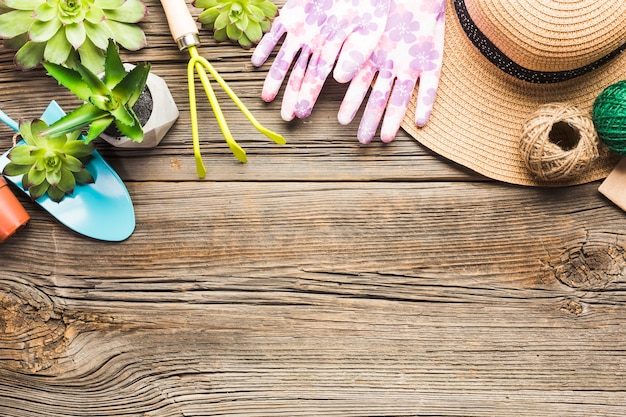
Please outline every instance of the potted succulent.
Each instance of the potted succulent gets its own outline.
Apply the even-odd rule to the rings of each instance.
[[[99,76],[80,63],[76,63],[76,69],[72,69],[59,64],[44,62],[43,65],[51,76],[73,93],[86,102],[39,133],[40,135],[54,137],[89,127],[84,140],[89,143],[97,137],[112,124],[123,134],[138,142],[143,141],[143,130],[141,124],[133,110],[134,105],[144,89],[150,68],[150,64],[146,63],[139,64],[131,71],[127,73],[121,61],[117,47],[114,42],[110,41],[105,60],[104,75]]]
[[[105,60],[104,72],[97,75],[79,62],[73,69],[54,63],[43,63],[49,74],[79,98],[85,101],[83,105],[53,124],[42,134],[56,135],[89,126],[85,139],[88,142],[99,136],[115,146],[126,147],[154,147],[158,144],[178,117],[178,111],[171,94],[164,80],[150,72],[150,65],[144,62],[136,65],[122,63],[117,45],[111,40],[108,45]]]
[[[7,183],[3,176],[0,176],[0,243],[4,242],[10,237],[27,224],[30,219],[30,217],[17,198],[9,188]]]
[[[143,129],[143,140],[138,142],[123,134],[114,126],[110,126],[99,135],[102,139],[114,146],[124,148],[147,148],[156,147],[161,141],[179,117],[179,112],[172,95],[164,79],[150,71],[147,78],[145,86],[142,92],[133,107],[133,109]],[[129,72],[135,68],[134,64],[124,63],[124,68]]]

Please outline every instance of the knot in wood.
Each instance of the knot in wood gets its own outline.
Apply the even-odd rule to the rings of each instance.
[[[602,290],[621,276],[626,268],[626,261],[624,255],[624,248],[616,245],[604,242],[587,242],[578,247],[570,250],[563,253],[559,261],[554,267],[554,274],[557,280],[570,287],[585,290]]]
[[[65,335],[66,326],[63,321],[54,310],[52,301],[42,292],[28,285],[14,282],[0,281],[0,361],[4,362],[8,368],[18,372],[36,374],[50,368],[56,363],[58,356],[58,351],[66,344]]]

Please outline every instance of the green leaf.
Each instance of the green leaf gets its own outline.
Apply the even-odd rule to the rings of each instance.
[[[237,40],[241,37],[243,32],[238,28],[234,25],[228,25],[226,28],[226,32],[228,37],[233,40]]]
[[[147,14],[147,9],[144,3],[143,3],[138,0],[126,0],[121,7],[111,8],[105,8],[105,12],[107,19],[127,23],[136,23],[143,19]]]
[[[218,5],[218,1],[216,0],[195,0],[193,3],[194,7],[199,8],[207,9],[208,8],[214,7]]]
[[[65,194],[65,192],[58,187],[52,186],[50,186],[47,191],[47,193],[51,200],[52,200],[58,203],[64,198]]]
[[[93,176],[90,174],[88,170],[84,168],[80,171],[74,174],[75,179],[77,183],[82,184],[86,184],[95,182],[94,181]]]
[[[216,30],[225,29],[230,22],[230,21],[229,17],[227,13],[220,13],[220,14],[215,21],[214,26]]]
[[[28,31],[33,22],[32,15],[32,9],[28,10],[15,10],[0,15],[0,37],[5,38],[12,38]]]
[[[65,135],[60,135],[62,136],[52,137],[47,140],[48,142],[48,147],[52,149],[58,150],[62,150],[64,146],[67,141],[67,136]]]
[[[121,123],[116,120],[115,124],[121,134],[129,138],[135,142],[139,142],[143,141],[144,137],[143,129],[142,128],[140,122],[137,118],[133,112],[134,119],[134,123],[128,125]]]
[[[89,144],[82,140],[69,140],[64,146],[62,150],[67,154],[71,155],[77,158],[81,158],[91,154],[94,150],[93,144]],[[105,118],[95,120],[91,124],[92,126],[96,123]]]
[[[29,33],[29,37],[30,41],[35,42],[45,42],[51,39],[59,30],[62,26],[61,22],[57,18],[49,21],[36,21],[30,26]]]
[[[271,26],[271,23],[269,19],[267,19],[260,22],[262,32],[265,33],[269,31]]]
[[[47,171],[45,177],[49,184],[56,187],[59,182],[61,178],[61,169],[55,169]],[[29,179],[30,181],[30,176]]]
[[[2,0],[2,3],[6,6],[13,9],[29,11],[32,12],[32,10],[36,8],[43,0]]]
[[[145,87],[146,83],[151,67],[149,63],[138,63],[132,70],[128,72],[122,81],[117,84],[113,89],[113,93],[121,102],[126,104],[130,107],[132,107],[138,99]]]
[[[221,28],[223,29],[217,29],[215,30],[213,35],[216,41],[221,42],[221,41],[225,41],[229,39],[225,28]]]
[[[278,12],[277,6],[272,2],[270,1],[264,1],[257,5],[262,11],[265,16],[269,18],[272,18],[276,16]]]
[[[33,165],[30,169],[28,173],[28,188],[42,184],[45,181],[46,177],[46,171],[43,169],[37,169],[36,165]]]
[[[86,22],[97,25],[105,20],[106,20],[106,16],[104,12],[101,8],[96,6],[91,6],[93,7],[90,7],[85,16],[85,18],[84,22]]]
[[[112,94],[103,95],[95,94],[89,97],[89,102],[93,105],[104,112],[111,112],[122,105],[120,103]]]
[[[101,23],[108,26],[114,36],[114,40],[127,50],[136,51],[146,46],[147,42],[145,34],[139,27],[126,23],[122,23],[112,20],[107,20]]]
[[[111,92],[100,78],[100,77],[90,70],[90,69],[79,63],[76,68],[79,73],[84,81],[89,87],[92,94],[89,96],[97,95],[106,96],[110,94]]]
[[[56,136],[66,134],[83,128],[90,124],[94,120],[108,114],[98,109],[90,103],[85,103],[85,104],[72,111],[54,123],[47,129],[39,134],[41,135]]]
[[[88,101],[89,97],[91,94],[91,90],[87,83],[83,79],[81,75],[78,71],[70,69],[55,63],[48,63],[44,62],[43,65],[49,75],[55,78],[58,82],[69,90],[79,98],[84,101]]]
[[[16,164],[21,165],[31,165],[35,162],[37,158],[32,154],[36,147],[29,145],[18,145],[11,150],[7,156],[10,161]]]
[[[88,37],[83,44],[79,47],[78,52],[80,58],[80,62],[87,68],[94,73],[98,74],[103,71],[104,67],[104,58],[105,52],[101,49],[96,46]],[[106,21],[101,24],[106,26]]]
[[[211,29],[213,29],[215,21],[220,14],[220,10],[216,7],[214,7],[203,11],[198,17],[198,19],[201,23],[205,25]]]
[[[90,124],[89,129],[86,136],[85,141],[89,142],[97,137],[108,128],[115,119],[112,115],[109,117],[103,117],[99,119],[95,120]]]
[[[113,40],[109,40],[105,57],[105,69],[103,82],[109,89],[113,90],[116,85],[122,81],[127,74],[119,54],[119,49]]]
[[[73,192],[76,182],[73,172],[67,169],[63,168],[61,170],[61,176],[59,181],[57,185],[57,188],[65,193],[70,194]]]
[[[235,22],[235,24],[239,30],[244,31],[246,31],[246,29],[250,23],[255,23],[253,22],[254,21],[250,22],[247,15],[243,15],[242,17]]]
[[[65,34],[65,29],[61,28],[47,43],[44,52],[44,57],[45,61],[46,61],[58,64],[62,64],[66,62],[69,56],[72,49],[72,45],[67,41]]]
[[[79,170],[83,168],[83,163],[77,158],[73,156],[69,155],[66,154],[64,160],[63,167],[67,169],[72,172],[76,172],[81,171]]]
[[[66,30],[66,36],[67,40],[71,43],[74,48],[77,49],[85,42],[86,38],[86,30],[82,22],[76,22],[78,23],[73,23],[65,26]]]
[[[29,124],[24,126],[28,126],[30,133],[34,139],[36,146],[46,145],[46,142],[39,142],[38,138],[41,132],[45,130],[48,126],[46,122],[41,119],[35,119]],[[24,134],[25,132],[20,131]]]
[[[31,42],[29,41],[20,48],[16,54],[15,57],[16,66],[22,70],[35,68],[42,60],[44,51],[45,49],[46,43]]]
[[[245,33],[248,38],[251,42],[255,43],[259,42],[263,35],[263,32],[260,24],[256,22],[251,21],[245,31]]]
[[[53,7],[46,2],[43,2],[37,6],[34,10],[32,17],[38,20],[43,21],[48,21],[54,19],[57,15],[57,9]]]
[[[9,162],[4,168],[2,172],[3,175],[10,176],[16,176],[26,174],[30,170],[31,164],[24,165],[16,164],[18,163]]]
[[[116,121],[126,125],[130,125],[134,123],[134,119],[132,115],[129,110],[124,106],[119,106],[119,107],[111,112]]]
[[[256,21],[259,22],[266,18],[266,17],[262,9],[253,5],[249,4],[247,7],[248,13],[251,19]]]
[[[107,25],[103,25],[99,23],[92,23],[85,20],[84,24],[86,35],[97,48],[102,50],[106,50],[109,40],[109,39],[113,37],[113,33],[112,33]]]
[[[94,5],[102,9],[116,9],[121,7],[126,0],[95,0]]]
[[[30,195],[31,199],[36,200],[43,196],[48,190],[50,186],[47,182],[43,182],[36,186],[31,185],[30,187],[26,187],[23,183],[24,188],[27,189]]]

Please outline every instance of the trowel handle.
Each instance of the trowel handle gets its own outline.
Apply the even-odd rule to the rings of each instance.
[[[180,50],[186,49],[190,46],[199,44],[198,31],[197,25],[190,12],[185,0],[161,0],[161,3],[166,15],[170,31]]]

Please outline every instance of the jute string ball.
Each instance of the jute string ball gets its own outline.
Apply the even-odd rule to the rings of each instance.
[[[529,171],[541,180],[556,181],[573,178],[587,171],[599,155],[598,148],[599,140],[592,120],[589,115],[575,106],[565,103],[549,103],[538,108],[527,120],[522,129],[520,141],[520,154]]]
[[[626,156],[626,81],[620,81],[606,88],[600,94],[595,100],[592,113],[592,117],[600,140],[612,151],[621,156]]]

